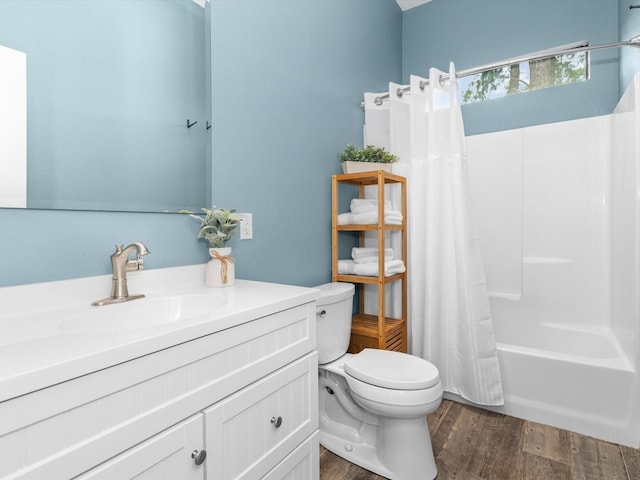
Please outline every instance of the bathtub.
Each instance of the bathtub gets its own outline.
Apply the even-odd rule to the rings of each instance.
[[[640,138],[640,74],[637,74],[613,114],[466,137],[474,219],[483,258],[506,405],[496,411],[636,448],[640,445]]]
[[[633,367],[612,331],[605,327],[599,327],[537,321],[522,315],[518,301],[503,298],[491,297],[494,327],[506,405],[492,410],[513,416],[565,429],[609,441],[630,445],[635,444],[635,434],[629,432],[629,423],[635,374]]]

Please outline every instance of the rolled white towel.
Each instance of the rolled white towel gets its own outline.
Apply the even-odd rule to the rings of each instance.
[[[377,199],[364,199],[356,198],[351,200],[350,207],[351,213],[363,213],[373,211],[377,211],[378,207],[378,203]],[[392,210],[392,206],[390,201],[385,201],[384,208],[385,206],[385,211]]]
[[[355,263],[369,263],[378,261],[378,248],[372,247],[354,247],[352,250],[352,257]],[[385,261],[389,261],[393,259],[394,253],[393,249],[389,248],[384,248],[384,255]]]
[[[359,264],[352,260],[338,260],[338,274],[349,275],[376,276],[378,275],[378,263],[367,263]],[[402,273],[406,270],[402,260],[391,260],[386,262],[385,263],[385,269],[384,276],[390,276],[397,273]]]
[[[377,224],[377,211],[369,211],[371,212],[359,213],[343,213],[338,215],[337,220],[338,225],[362,225]],[[385,213],[385,224],[393,224],[397,225],[402,224],[402,216],[401,212],[393,210]]]

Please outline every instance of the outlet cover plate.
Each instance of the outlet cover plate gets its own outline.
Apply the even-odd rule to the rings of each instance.
[[[240,225],[240,239],[253,239],[252,213],[240,213],[238,214],[242,219]]]

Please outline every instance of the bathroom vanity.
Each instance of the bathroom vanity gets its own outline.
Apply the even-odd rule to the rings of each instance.
[[[0,289],[0,438],[0,479],[143,479],[318,479],[318,413],[315,302],[319,292],[306,288],[238,280],[233,287],[214,289],[204,287],[204,266],[153,270],[129,275],[129,289],[146,294],[146,298],[116,305],[90,307],[91,301],[109,291],[111,276]]]

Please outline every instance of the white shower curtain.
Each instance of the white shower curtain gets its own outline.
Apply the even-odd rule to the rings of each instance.
[[[429,83],[422,91],[419,86],[422,78],[411,76],[410,93],[399,97],[395,93],[399,85],[389,84],[390,99],[381,106],[374,105],[377,94],[365,93],[365,143],[384,147],[400,157],[400,162],[394,166],[395,172],[408,178],[408,265],[409,303],[408,316],[411,353],[428,360],[438,367],[444,390],[458,395],[472,402],[485,405],[500,405],[504,403],[496,348],[483,265],[477,239],[474,233],[470,214],[468,177],[463,126],[454,68],[451,63],[448,82],[440,83],[442,72],[431,68]]]

